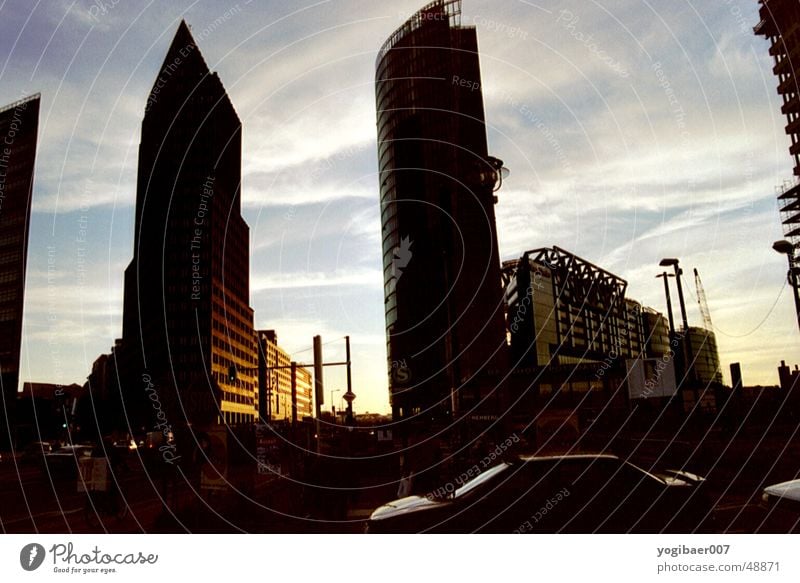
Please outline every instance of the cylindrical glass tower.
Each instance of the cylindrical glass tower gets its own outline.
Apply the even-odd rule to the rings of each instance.
[[[392,409],[395,419],[414,417],[427,420],[445,417],[474,403],[488,390],[486,375],[496,371],[505,355],[505,333],[494,208],[494,190],[498,161],[488,156],[476,30],[460,25],[460,0],[438,0],[425,6],[394,32],[381,49],[376,66],[376,91],[386,323]]]

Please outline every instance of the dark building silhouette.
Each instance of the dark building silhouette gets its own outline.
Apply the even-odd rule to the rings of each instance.
[[[144,426],[167,420],[170,425],[253,422],[258,414],[257,353],[252,310],[249,305],[249,230],[240,213],[241,151],[241,123],[216,73],[210,72],[185,22],[181,22],[147,101],[139,150],[134,255],[125,273],[123,333],[124,354],[118,356],[131,403],[137,395]]]
[[[785,361],[781,361],[781,365],[778,369],[780,388],[786,392],[791,392],[798,384],[798,379],[800,379],[800,368],[796,364],[794,370],[790,369],[790,367],[786,365]]]
[[[731,363],[730,366],[731,382],[732,390],[737,391],[742,391],[743,383],[741,367],[741,363],[737,362],[735,363]]]
[[[493,194],[502,162],[488,155],[476,29],[460,25],[460,0],[437,0],[422,8],[393,33],[380,50],[376,65],[376,91],[386,328],[390,378],[390,397],[394,418],[441,418],[467,410],[495,386],[488,372],[502,370],[506,354],[502,295]]]
[[[34,382],[25,382],[21,390],[17,395],[17,447],[23,447],[27,442],[57,439],[65,442],[69,440],[70,435],[75,436],[78,409],[85,394],[84,388],[77,384],[64,385]]]
[[[13,438],[19,373],[21,338],[29,226],[41,96],[37,94],[18,101],[0,109],[0,378],[3,409],[0,413],[0,449],[5,449]],[[6,426],[6,418],[10,423],[10,427]]]

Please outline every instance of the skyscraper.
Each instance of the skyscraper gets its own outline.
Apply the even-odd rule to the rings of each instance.
[[[143,419],[168,424],[242,423],[255,421],[258,412],[257,353],[252,310],[249,305],[249,230],[240,213],[241,151],[241,123],[216,73],[210,72],[185,22],[181,22],[147,101],[140,142],[133,260],[126,270],[123,327],[124,365],[128,396],[148,396],[144,403],[139,399]]]
[[[396,30],[381,48],[376,65],[376,92],[386,326],[390,379],[390,398],[395,419],[445,417],[467,409],[494,388],[486,373],[506,358],[502,295],[493,194],[502,162],[488,155],[476,29],[460,25],[461,0],[437,0],[425,6]]]
[[[18,101],[0,109],[0,383],[0,393],[5,402],[0,414],[0,450],[9,444],[9,438],[13,439],[14,413],[18,387],[22,322],[30,213],[38,130],[40,96],[37,94]],[[10,426],[6,427],[6,419],[10,420]]]

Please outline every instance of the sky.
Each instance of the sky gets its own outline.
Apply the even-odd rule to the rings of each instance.
[[[107,352],[121,333],[123,270],[132,257],[137,149],[147,96],[180,20],[185,18],[209,67],[218,73],[243,123],[242,207],[251,235],[251,300],[257,328],[276,329],[279,341],[299,362],[311,362],[312,336],[322,334],[325,359],[341,360],[345,334],[351,337],[356,412],[388,412],[374,98],[374,63],[382,42],[424,3],[420,1],[226,1],[0,0],[0,104],[37,92],[42,94],[24,315],[21,381],[84,383],[95,357]],[[796,362],[800,344],[784,259],[770,248],[782,235],[775,192],[793,173],[767,41],[751,33],[758,20],[756,0],[654,2],[646,0],[586,1],[464,0],[462,24],[477,27],[490,154],[503,159],[509,170],[496,207],[501,259],[518,258],[524,250],[558,245],[628,280],[628,295],[663,312],[665,303],[658,262],[662,257],[678,257],[688,276],[696,266],[705,286],[726,382],[730,362],[741,362],[745,385],[776,384],[779,361]],[[343,369],[325,371],[326,393],[338,405],[346,383]],[[691,276],[685,282],[690,324],[702,324]]]

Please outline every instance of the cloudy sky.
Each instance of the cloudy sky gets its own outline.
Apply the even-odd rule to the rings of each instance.
[[[280,342],[301,361],[311,360],[311,337],[319,332],[327,343],[325,357],[341,358],[345,333],[352,337],[357,410],[388,411],[373,83],[375,58],[381,43],[423,2],[402,0],[139,2],[120,0],[0,0],[0,104],[41,91],[42,105],[29,256],[21,379],[82,384],[98,354],[107,352],[121,332],[123,270],[131,258],[137,148],[146,99],[180,19],[185,17],[209,66],[219,74],[243,122],[243,211],[251,229],[251,300],[258,328],[276,328]],[[741,360],[745,384],[776,384],[779,360],[796,361],[800,343],[783,258],[770,249],[782,237],[774,189],[790,177],[792,166],[766,41],[751,34],[757,19],[757,0],[690,1],[464,0],[463,23],[478,26],[490,152],[511,168],[497,207],[501,255],[506,260],[535,247],[559,245],[629,280],[629,296],[664,310],[663,286],[655,277],[660,257],[679,257],[687,272],[698,267],[707,293],[726,380],[728,363]],[[344,371],[326,370],[327,389],[344,388]],[[691,323],[701,324],[691,280],[687,281]],[[87,232],[86,244],[76,241],[82,228]]]

